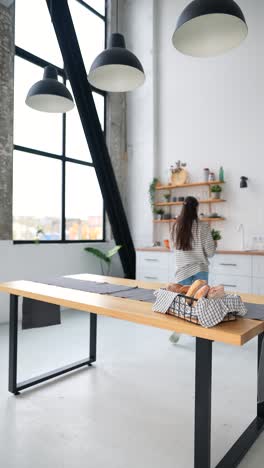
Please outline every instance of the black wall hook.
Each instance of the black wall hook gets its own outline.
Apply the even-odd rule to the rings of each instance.
[[[240,188],[246,188],[248,187],[247,180],[248,182],[248,178],[245,176],[241,176],[240,179]]]

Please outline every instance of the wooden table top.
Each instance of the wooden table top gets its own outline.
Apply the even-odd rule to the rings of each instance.
[[[150,326],[202,338],[234,345],[241,346],[264,331],[264,322],[260,321],[245,319],[238,319],[232,322],[224,322],[212,328],[208,329],[202,327],[171,316],[158,313],[152,311],[152,304],[133,300],[92,293],[22,280],[20,281],[14,281],[0,284],[0,291],[16,295],[30,298],[63,306],[69,308],[90,312],[136,323]],[[80,275],[72,275],[71,278],[93,281],[104,281],[109,283],[141,287],[147,289],[155,289],[166,286],[164,284],[138,281],[121,278],[108,277],[88,274],[82,274]],[[264,304],[264,296],[258,296],[245,294],[241,294],[242,299],[246,302],[258,304]]]

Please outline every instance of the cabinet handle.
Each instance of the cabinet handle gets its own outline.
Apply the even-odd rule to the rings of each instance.
[[[144,278],[146,279],[157,280],[159,279],[157,277],[145,276]]]
[[[229,263],[221,263],[218,265],[225,266],[235,266],[233,267],[237,266],[237,264]]]
[[[158,262],[158,259],[145,258],[145,261],[154,262]]]
[[[223,284],[224,287],[228,287],[237,288],[237,285],[227,284]]]

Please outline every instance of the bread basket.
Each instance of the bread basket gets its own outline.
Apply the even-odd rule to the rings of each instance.
[[[211,300],[203,298],[199,300],[189,296],[178,294],[173,301],[167,312],[167,314],[171,315],[196,324],[201,326],[201,320],[197,308],[198,302],[203,302],[205,306],[208,305],[215,307],[217,304],[219,307],[219,300]],[[234,321],[236,318],[237,312],[228,312],[221,321]],[[188,305],[187,300],[189,300],[192,302],[192,306]]]

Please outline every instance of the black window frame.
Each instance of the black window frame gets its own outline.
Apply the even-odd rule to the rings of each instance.
[[[13,150],[24,152],[38,156],[42,156],[61,161],[62,165],[62,176],[61,189],[62,193],[61,204],[61,240],[39,240],[38,243],[43,244],[55,244],[96,243],[101,243],[106,242],[106,216],[104,200],[103,200],[102,239],[88,240],[74,240],[66,239],[65,233],[66,225],[65,207],[66,189],[66,163],[68,162],[94,168],[94,163],[77,159],[66,156],[66,132],[67,122],[66,115],[65,112],[62,116],[62,152],[59,154],[43,151],[34,148],[13,144]],[[33,64],[42,68],[48,65],[53,65],[57,70],[59,76],[63,79],[63,83],[67,84],[67,77],[64,69],[45,60],[16,45],[15,46],[15,55]],[[96,10],[83,0],[74,0],[76,1],[105,22],[105,47],[107,40],[107,0],[105,0],[105,15],[103,15]],[[104,97],[104,134],[106,138],[107,107],[106,98],[107,93],[99,90],[91,86],[93,92]],[[13,240],[13,244],[35,244],[35,240]],[[13,227],[13,219],[12,221],[12,229]]]

